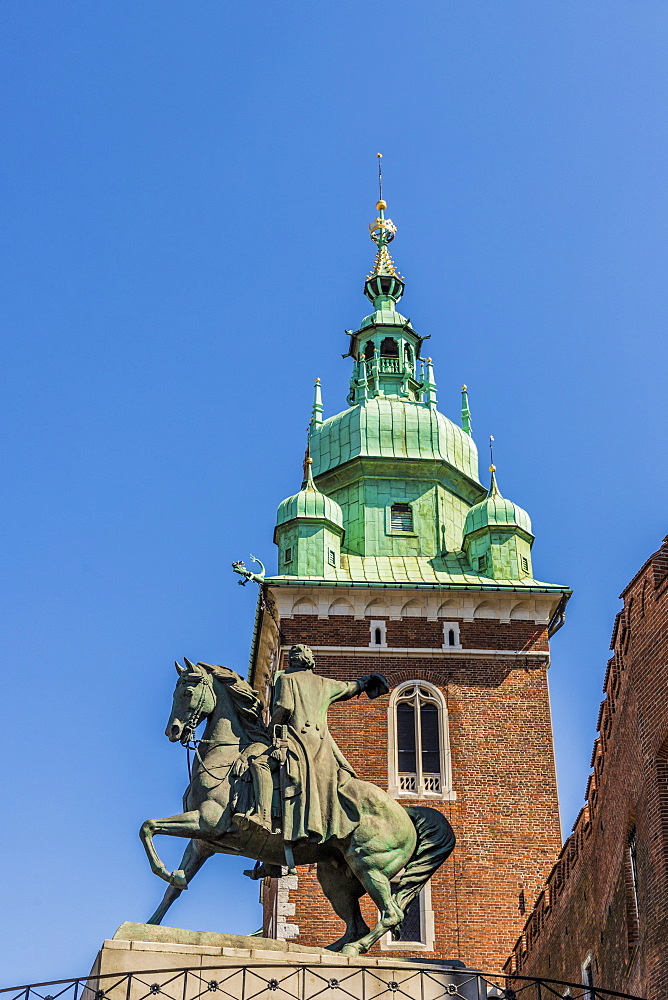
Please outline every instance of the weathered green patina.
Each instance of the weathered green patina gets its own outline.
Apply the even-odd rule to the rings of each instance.
[[[325,842],[333,838],[341,840],[350,834],[359,818],[355,800],[346,794],[346,785],[357,775],[332,738],[327,723],[327,712],[332,703],[357,697],[363,690],[372,698],[389,692],[385,678],[375,673],[353,681],[341,681],[316,674],[312,651],[306,646],[298,644],[289,649],[288,669],[277,673],[274,684],[270,732],[277,733],[277,727],[288,727],[281,748],[256,744],[245,752],[252,777],[255,796],[255,810],[247,819],[272,832],[273,774],[283,768],[283,780],[281,791],[282,807],[279,811],[284,838],[291,843],[306,837],[315,842]]]
[[[532,578],[531,547],[534,537],[532,533],[529,515],[517,505],[501,496],[496,479],[495,466],[490,466],[491,480],[487,497],[468,511],[464,527],[464,547],[470,564],[494,578],[503,578],[520,580]]]
[[[316,488],[312,474],[312,459],[308,458],[306,462],[307,474],[305,483],[299,493],[283,501],[279,507],[274,539],[279,546],[279,571],[306,577],[332,578],[340,561],[341,544],[345,533],[343,527],[343,513],[338,503]]]
[[[533,538],[529,517],[521,508],[500,496],[495,478],[487,492],[478,479],[478,453],[473,439],[467,386],[462,386],[461,427],[437,410],[433,360],[422,357],[423,340],[396,307],[405,287],[387,248],[397,229],[385,215],[386,204],[381,201],[370,233],[378,248],[374,264],[363,289],[375,308],[350,335],[349,354],[354,359],[348,409],[324,420],[321,385],[317,379],[308,441],[312,467],[302,491],[280,504],[274,541],[279,547],[278,577],[267,579],[291,583],[324,581],[345,584],[438,586],[444,588],[527,589],[568,593],[568,588],[534,580],[531,557]],[[398,505],[403,505],[405,518],[394,517]]]
[[[338,682],[315,674],[313,656],[308,647],[296,646],[290,650],[289,667],[276,686],[271,732],[264,724],[258,694],[237,674],[227,667],[187,661],[184,668],[177,664],[178,678],[166,734],[172,742],[190,743],[200,722],[207,719],[191,779],[183,800],[183,814],[145,821],[140,834],[153,872],[170,885],[149,923],[158,923],[204,862],[215,853],[242,855],[263,863],[251,877],[280,874],[280,865],[317,864],[318,880],[337,914],[346,922],[346,932],[331,948],[353,956],[366,952],[385,932],[401,923],[408,905],[453,850],[455,839],[446,817],[429,807],[404,808],[379,787],[359,779],[336,746],[327,727],[327,708],[335,700],[347,700],[365,691],[372,698],[389,691],[383,678],[375,673],[350,682]],[[159,857],[153,841],[157,833],[189,839],[179,871],[170,872]],[[380,912],[377,924],[370,931],[361,914],[358,900],[367,891]]]

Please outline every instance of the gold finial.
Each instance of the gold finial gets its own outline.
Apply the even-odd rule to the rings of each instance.
[[[461,391],[467,391],[467,385],[465,384],[461,386]]]
[[[313,463],[313,459],[310,457],[309,456],[306,460],[306,464],[308,465],[312,465]]]
[[[370,237],[378,248],[373,266],[366,278],[367,281],[377,276],[393,276],[403,281],[402,277],[397,270],[388,249],[388,245],[394,238],[397,228],[391,219],[386,218],[384,214],[388,203],[383,199],[382,186],[382,153],[378,153],[378,169],[379,199],[376,204],[379,215],[369,226]]]
[[[496,470],[496,466],[492,464],[492,465],[489,466],[489,471],[491,472],[495,472]]]

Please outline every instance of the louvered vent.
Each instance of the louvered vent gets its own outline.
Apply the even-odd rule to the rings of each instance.
[[[394,531],[404,531],[408,532],[413,531],[413,518],[412,509],[409,504],[401,503],[394,503],[391,508],[391,529]]]

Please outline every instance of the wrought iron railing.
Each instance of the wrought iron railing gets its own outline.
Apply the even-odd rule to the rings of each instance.
[[[575,1000],[643,1000],[632,995],[595,986],[518,975],[490,974],[474,970],[450,968],[437,961],[429,968],[400,965],[341,964],[287,965],[278,959],[276,964],[227,965],[114,973],[0,989],[1,1000],[150,1000],[153,996],[165,1000],[315,1000],[437,1000],[454,997],[464,1000],[550,1000],[567,996]]]

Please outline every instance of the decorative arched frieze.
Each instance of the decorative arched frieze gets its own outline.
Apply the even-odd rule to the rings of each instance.
[[[367,604],[365,610],[365,616],[370,617],[387,619],[390,615],[389,609],[385,602],[375,599]]]
[[[331,603],[328,609],[328,615],[348,615],[352,616],[354,613],[354,607],[344,598],[338,598]]]
[[[462,616],[462,610],[461,606],[453,602],[446,602],[441,604],[438,610],[437,617],[439,618],[444,618],[448,619],[460,617]]]
[[[498,618],[498,611],[490,604],[484,601],[475,606],[473,617],[476,619],[493,619]]]
[[[426,608],[421,602],[415,599],[412,599],[405,603],[402,608],[401,613],[401,618],[412,617],[426,617]]]
[[[293,604],[292,611],[292,615],[318,615],[318,608],[314,601],[309,598],[300,598]]]

